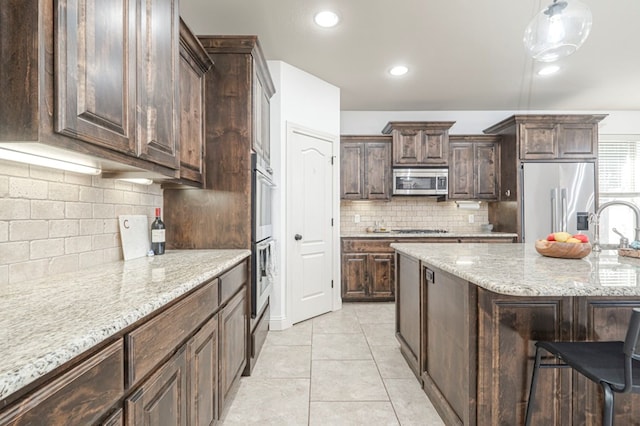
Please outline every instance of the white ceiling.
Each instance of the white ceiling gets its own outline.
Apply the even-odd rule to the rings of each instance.
[[[584,46],[573,55],[558,62],[562,70],[553,76],[541,77],[533,73],[538,65],[527,57],[522,42],[523,30],[535,14],[552,0],[206,0],[180,0],[181,16],[196,34],[254,34],[258,36],[267,60],[281,60],[341,88],[341,110],[431,111],[462,110],[586,110],[594,111],[640,110],[640,0],[581,0],[590,6],[593,16],[592,31]],[[335,9],[341,17],[341,23],[335,29],[321,29],[313,24],[313,14],[325,8]],[[404,63],[411,69],[404,78],[392,77],[386,72],[395,63]]]

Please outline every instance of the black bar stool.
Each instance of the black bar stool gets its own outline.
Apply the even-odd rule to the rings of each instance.
[[[639,345],[640,329],[640,308],[634,308],[631,319],[624,342],[537,342],[535,360],[525,420],[525,426],[529,426],[533,409],[538,372],[539,368],[559,368],[568,367],[572,368],[591,380],[601,385],[604,395],[603,426],[611,426],[613,421],[614,393],[640,393],[640,349]],[[553,364],[541,363],[543,349],[564,363],[562,364]]]

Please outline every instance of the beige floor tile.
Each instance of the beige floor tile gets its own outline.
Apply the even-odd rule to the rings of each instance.
[[[279,426],[283,425],[300,426],[308,424],[309,402],[309,379],[282,379],[243,377],[240,383],[240,387],[221,423],[222,426],[258,425],[270,425]]]
[[[399,346],[396,345],[392,346],[372,346],[371,350],[374,360],[376,363],[383,379],[394,378],[398,378],[415,379],[415,376],[400,352]]]
[[[372,355],[364,335],[352,333],[338,334],[322,334],[314,332],[312,340],[312,359],[317,360],[323,359],[344,360],[363,360],[372,359]]]
[[[355,312],[344,311],[340,310],[317,317],[313,319],[313,333],[362,333],[360,325]]]
[[[360,323],[362,324],[373,323],[395,323],[395,305],[392,301],[388,303],[382,302],[380,303],[363,303],[356,307],[356,314]]]
[[[312,325],[312,320],[308,320],[297,324],[286,330],[276,331],[270,330],[266,340],[265,345],[292,345],[296,346],[305,345],[311,345]]]
[[[420,425],[437,426],[444,425],[440,417],[415,378],[410,379],[385,379],[384,382],[390,397],[393,406],[401,425],[406,426],[416,426]]]
[[[396,338],[395,333],[395,323],[366,323],[361,325],[362,329],[369,345],[372,346],[390,346],[395,345],[399,346],[399,343]]]
[[[309,424],[312,426],[352,426],[373,425],[378,426],[399,424],[393,409],[389,402],[311,402],[310,407],[310,420]]]
[[[373,360],[312,360],[311,384],[311,401],[388,401],[388,396],[376,366]]]
[[[311,358],[311,346],[264,346],[258,359],[251,377],[293,378],[310,378]]]

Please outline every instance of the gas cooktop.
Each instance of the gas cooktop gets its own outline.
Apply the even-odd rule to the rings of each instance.
[[[393,230],[393,232],[404,234],[438,234],[447,233],[448,231],[444,229],[396,229],[398,230]]]

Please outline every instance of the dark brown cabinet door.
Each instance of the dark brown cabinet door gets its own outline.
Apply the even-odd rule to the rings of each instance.
[[[180,152],[180,178],[201,183],[203,182],[203,161],[205,137],[205,126],[204,115],[205,111],[204,98],[205,83],[204,76],[213,64],[202,46],[181,19],[180,24],[180,63],[179,84],[180,106],[180,126],[179,130]]]
[[[455,122],[389,122],[382,131],[383,134],[392,134],[393,144],[393,166],[446,166],[449,162],[449,136],[448,131]]]
[[[367,199],[391,199],[391,187],[392,182],[391,173],[391,145],[387,143],[380,143],[370,142],[364,144],[364,198]]]
[[[448,164],[448,133],[446,130],[426,129],[403,129],[393,131],[394,138],[393,147],[394,153],[393,164],[403,166],[444,166]]]
[[[369,294],[373,299],[382,298],[393,298],[395,290],[394,288],[395,276],[395,265],[394,254],[368,254],[368,260],[369,290]]]
[[[361,298],[367,296],[368,279],[367,274],[367,254],[342,254],[342,296],[344,300],[352,298]]]
[[[475,194],[478,199],[497,199],[499,195],[498,174],[499,176],[499,154],[498,156],[499,145],[494,143],[477,143],[474,147],[474,160]]]
[[[247,320],[247,301],[246,290],[244,287],[239,293],[235,295],[223,309],[220,314],[220,355],[219,378],[219,406],[222,411],[237,377],[241,374],[246,364]]]
[[[387,200],[391,198],[392,192],[391,187],[392,183],[391,174],[391,139],[386,136],[360,136],[350,135],[341,137],[341,161],[340,165],[341,177],[341,199],[378,199]]]
[[[496,138],[492,136],[480,135],[457,135],[450,138],[449,199],[465,199],[494,200],[498,198],[499,194],[499,143],[488,141]]]
[[[130,24],[135,18],[135,3],[123,0],[109,1],[85,0],[57,0],[58,21],[55,27],[56,67],[54,71],[56,82],[55,100],[56,104],[55,130],[60,133],[127,154],[136,155],[135,132],[135,89],[136,35]]]
[[[176,169],[179,169],[178,114],[178,77],[179,13],[177,0],[137,0],[137,96],[137,136],[140,152],[140,157],[155,163]]]
[[[219,343],[218,332],[218,315],[216,314],[187,342],[187,353],[189,381],[188,411],[190,415],[190,425],[197,426],[211,426],[218,417],[218,394],[217,390],[218,376],[217,372],[218,366],[218,347]]]
[[[473,144],[469,142],[450,142],[451,163],[449,177],[449,199],[470,199],[475,197],[475,185],[474,150]]]
[[[340,166],[341,178],[341,199],[362,199],[364,196],[364,171],[363,167],[364,151],[364,143],[341,142],[341,162]]]
[[[562,123],[557,126],[558,150],[558,154],[559,158],[571,158],[588,159],[597,157],[597,124],[587,123]]]
[[[268,165],[270,162],[270,99],[267,91],[264,90],[264,86],[257,73],[254,74],[253,99],[254,132],[252,144],[253,149],[264,161]],[[255,61],[254,68],[255,70]]]
[[[529,123],[520,123],[520,135],[521,159],[555,159],[558,155],[558,147],[556,127],[555,123],[545,122],[533,122]]]
[[[188,393],[187,384],[186,347],[182,346],[174,356],[157,370],[151,377],[144,382],[138,390],[125,401],[126,419],[126,424],[130,426],[187,426],[187,397]]]

